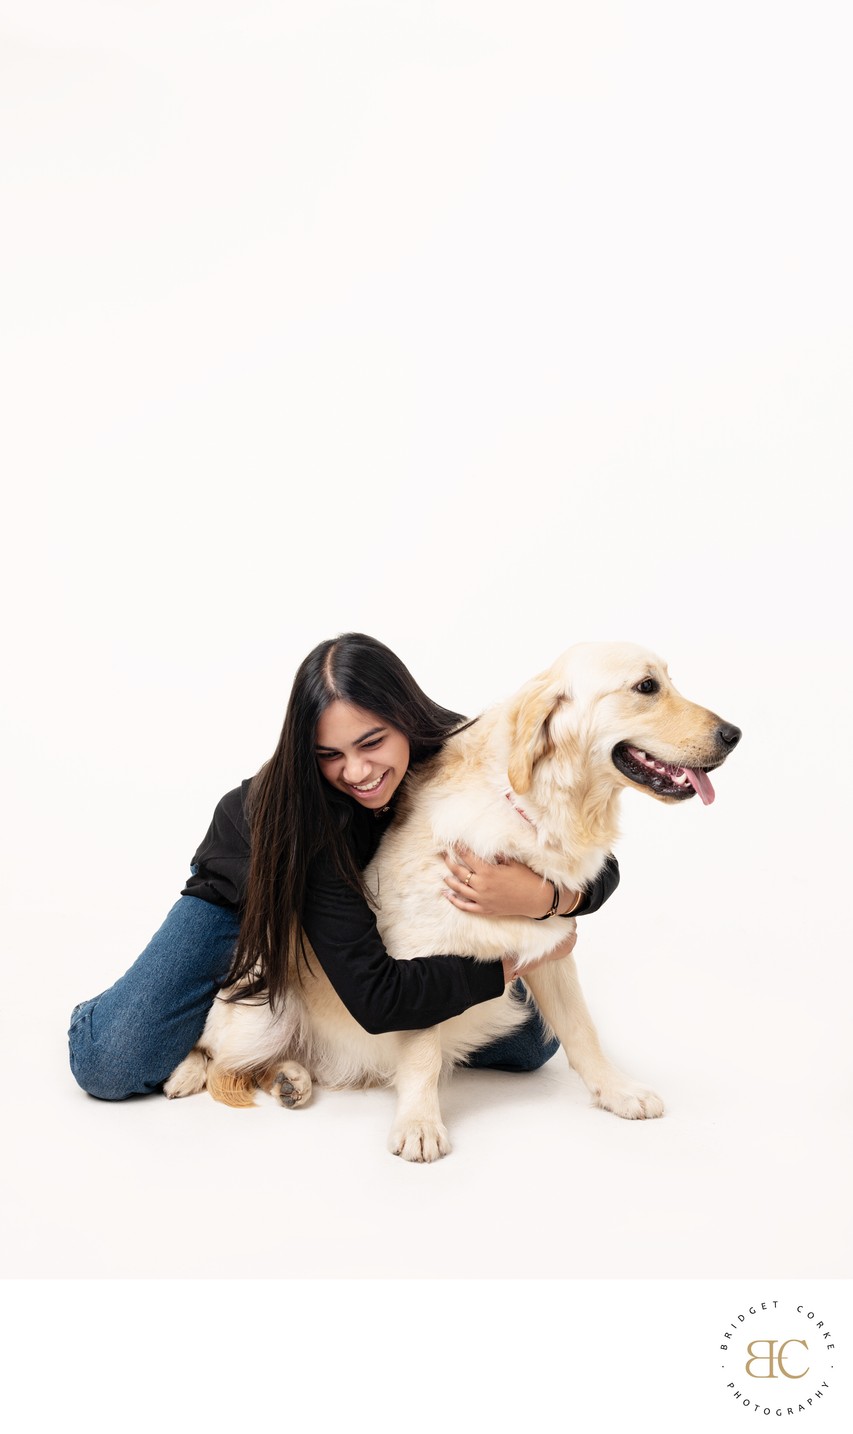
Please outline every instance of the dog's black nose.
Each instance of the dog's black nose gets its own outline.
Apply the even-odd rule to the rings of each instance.
[[[718,729],[718,735],[722,743],[729,749],[734,748],[740,740],[742,735],[741,729],[729,724],[727,724]]]

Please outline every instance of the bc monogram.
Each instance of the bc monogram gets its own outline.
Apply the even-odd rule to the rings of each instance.
[[[779,1373],[787,1379],[801,1379],[808,1373],[809,1366],[797,1373],[793,1373],[784,1365],[787,1357],[785,1352],[789,1344],[801,1345],[804,1349],[808,1348],[807,1341],[789,1338],[780,1343],[775,1340],[754,1340],[747,1347],[747,1351],[750,1356],[745,1366],[745,1371],[751,1378],[779,1378],[773,1366],[778,1366]],[[763,1374],[753,1372],[752,1366],[765,1362],[769,1365],[768,1372]],[[765,1354],[756,1353],[756,1346],[765,1345],[769,1352]],[[775,1352],[777,1343],[779,1343],[778,1353]]]

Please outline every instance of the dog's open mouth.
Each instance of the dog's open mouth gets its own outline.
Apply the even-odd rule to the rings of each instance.
[[[617,768],[630,780],[640,785],[650,787],[657,795],[675,798],[688,798],[698,793],[703,803],[709,805],[715,800],[715,792],[708,775],[708,769],[682,767],[660,761],[651,754],[639,749],[628,743],[621,743],[613,750],[612,759]]]

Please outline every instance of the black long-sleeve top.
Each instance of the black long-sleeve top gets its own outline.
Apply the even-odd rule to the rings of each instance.
[[[353,1017],[372,1035],[395,1030],[424,1029],[455,1016],[471,1006],[501,995],[505,987],[501,962],[480,962],[461,955],[440,955],[397,961],[388,955],[378,930],[375,915],[364,899],[338,875],[329,857],[319,856],[310,867],[303,926],[310,944],[331,984]],[[250,831],[244,808],[251,779],[246,780],[217,803],[209,829],[192,860],[194,870],[182,893],[240,912],[247,888],[250,857]],[[373,856],[393,815],[354,806],[348,836],[358,867],[363,870]],[[616,858],[610,856],[580,902],[576,916],[597,910],[618,886],[619,874]]]

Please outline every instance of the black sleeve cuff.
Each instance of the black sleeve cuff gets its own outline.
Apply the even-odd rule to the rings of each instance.
[[[620,876],[618,864],[615,857],[611,854],[585,893],[577,909],[570,915],[577,916],[591,914],[599,909],[604,903],[615,891],[619,884]]]

